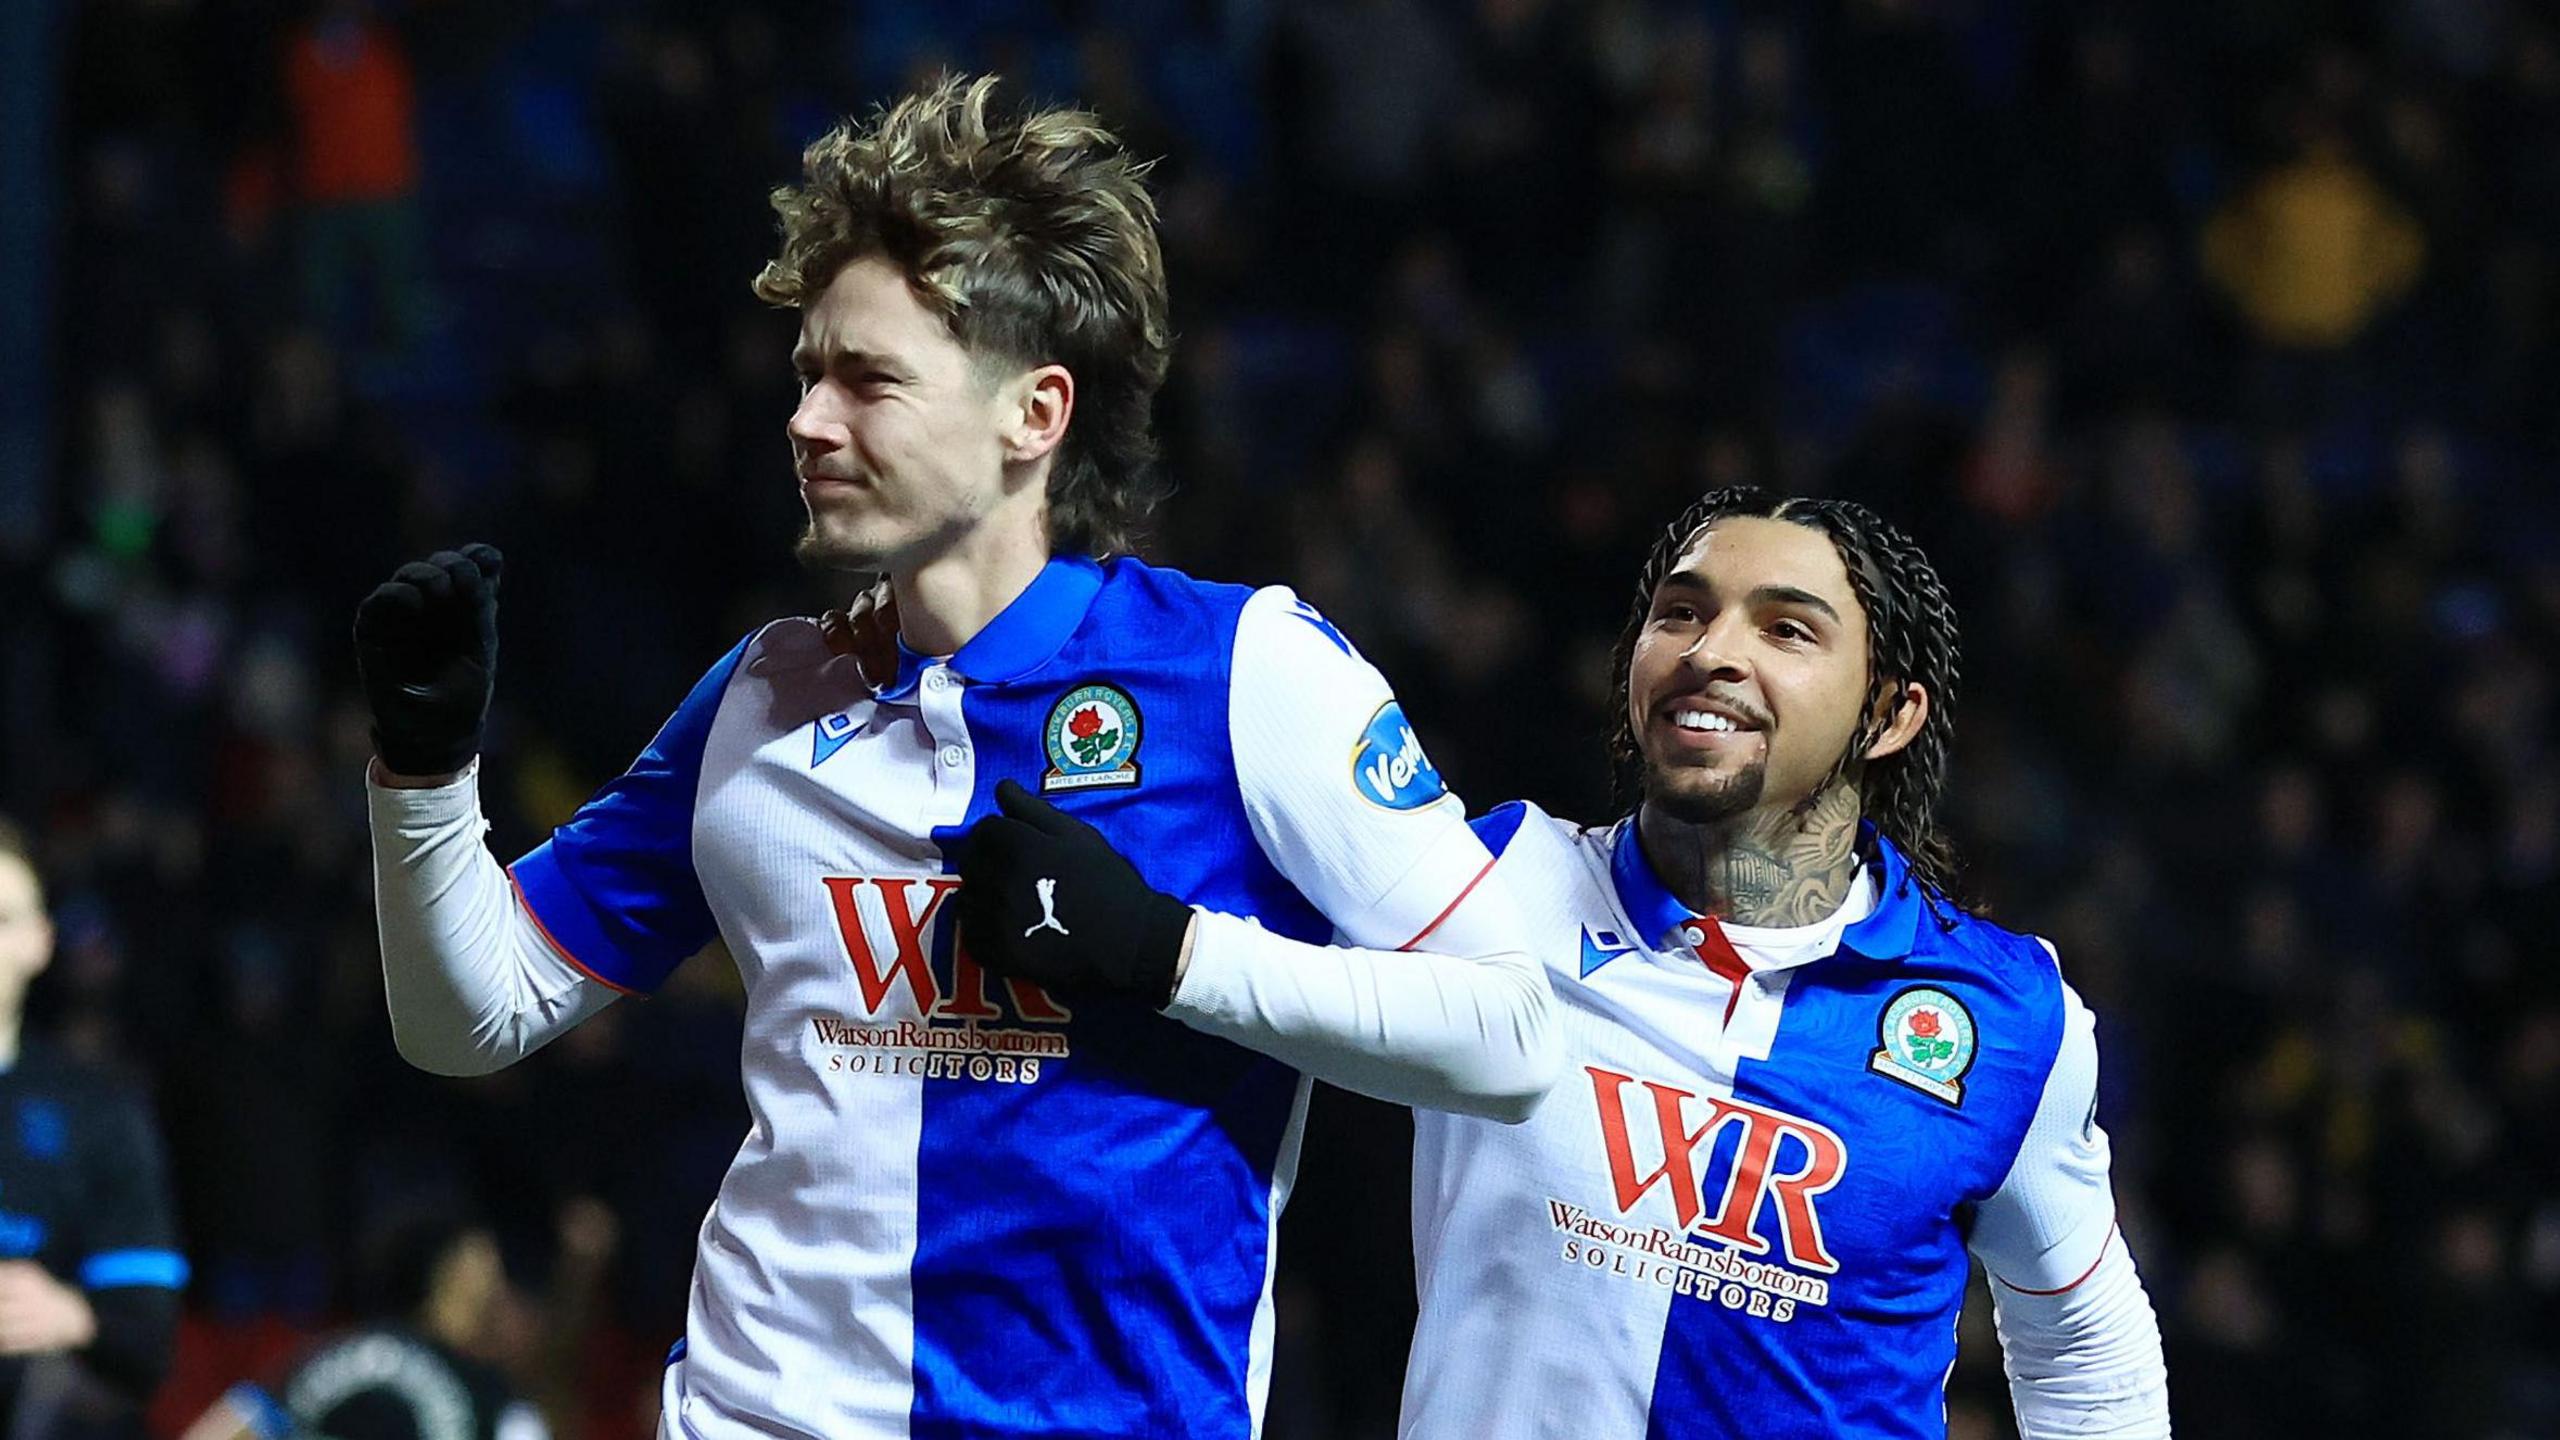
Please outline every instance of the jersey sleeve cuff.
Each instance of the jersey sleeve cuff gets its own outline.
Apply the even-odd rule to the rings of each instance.
[[[629,995],[653,992],[682,959],[656,964],[633,955],[614,939],[598,912],[587,903],[551,842],[546,841],[508,868],[518,900],[549,947],[573,968],[602,984]]]
[[[405,829],[420,826],[432,827],[441,823],[478,815],[480,759],[475,755],[447,784],[429,787],[401,787],[382,784],[377,777],[377,762],[367,762],[365,777],[368,802],[375,812]]]

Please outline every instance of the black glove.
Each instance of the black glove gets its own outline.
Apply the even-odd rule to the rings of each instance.
[[[1016,781],[1004,780],[995,789],[999,811],[978,821],[964,837],[958,868],[962,883],[954,898],[969,955],[991,973],[1031,982],[1067,998],[1123,994],[1160,1009],[1172,999],[1177,967],[1193,912],[1187,905],[1152,888],[1094,827],[1035,797]]]
[[[404,565],[360,604],[355,623],[356,650],[363,688],[373,717],[372,739],[385,769],[402,776],[439,776],[461,771],[478,752],[492,689],[497,652],[496,613],[502,554],[490,545],[475,544]]]

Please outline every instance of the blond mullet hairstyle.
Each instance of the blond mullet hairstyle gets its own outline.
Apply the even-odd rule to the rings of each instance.
[[[811,304],[848,262],[879,255],[899,265],[917,295],[983,367],[1062,366],[1075,378],[1075,413],[1048,480],[1048,527],[1053,550],[1097,554],[1127,551],[1161,495],[1149,416],[1170,359],[1168,299],[1153,199],[1143,184],[1146,169],[1092,113],[1074,109],[995,111],[996,79],[948,77],[858,122],[847,119],[806,147],[802,182],[771,193],[782,234],[780,253],[756,277],[754,291],[769,304],[797,308]]]

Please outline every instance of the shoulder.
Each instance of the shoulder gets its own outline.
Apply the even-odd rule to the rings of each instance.
[[[1095,602],[1096,609],[1116,619],[1132,614],[1149,614],[1193,619],[1203,623],[1232,625],[1259,592],[1252,586],[1200,579],[1175,568],[1155,566],[1133,557],[1115,557],[1102,563],[1103,583]]]
[[[1956,922],[1951,928],[1924,918],[1920,928],[1942,963],[1958,966],[1977,993],[2007,1010],[2014,1021],[2011,1033],[2037,1037],[2029,1049],[2052,1056],[2066,1040],[2066,1016],[2076,1002],[2063,978],[2056,949],[2042,937],[2008,928],[1975,914],[1944,909]]]
[[[1504,857],[1516,850],[1523,856],[1551,855],[1575,849],[1590,832],[1584,826],[1553,816],[1531,801],[1522,800],[1503,803],[1470,820],[1470,825],[1494,857]]]
[[[1150,566],[1131,558],[1109,562],[1103,595],[1128,608],[1144,607],[1168,615],[1196,616],[1204,622],[1237,631],[1238,651],[1314,646],[1358,661],[1358,650],[1315,606],[1284,584],[1255,586],[1200,580],[1177,570]]]
[[[1582,915],[1600,902],[1593,887],[1596,877],[1605,876],[1609,827],[1590,828],[1552,815],[1528,800],[1500,804],[1468,822],[1516,892],[1532,898],[1542,910]]]
[[[759,676],[818,669],[840,657],[818,617],[792,616],[770,620],[751,632],[713,666],[713,675],[734,667]]]
[[[1062,655],[1075,663],[1130,663],[1168,665],[1179,671],[1203,675],[1223,673],[1235,648],[1239,620],[1256,592],[1251,587],[1202,580],[1175,569],[1151,565],[1132,557],[1115,557],[1100,563],[1101,584]]]
[[[1952,926],[1923,920],[1924,932],[1936,934],[1938,949],[1958,956],[1982,972],[1987,981],[2024,993],[2058,993],[2061,987],[2058,955],[2051,943],[2032,933],[2013,930],[1984,917],[1955,909],[1942,900],[1933,908],[1954,922]]]

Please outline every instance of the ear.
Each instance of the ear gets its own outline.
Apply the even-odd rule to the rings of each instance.
[[[1006,391],[1003,442],[1007,462],[1029,462],[1054,453],[1063,441],[1074,408],[1075,390],[1071,373],[1063,366],[1049,363],[1016,376]]]
[[[1862,753],[1862,760],[1873,762],[1902,751],[1916,738],[1925,724],[1930,710],[1930,699],[1926,687],[1914,682],[1904,684],[1899,692],[1878,698],[1875,718],[1883,722],[1883,727]]]

